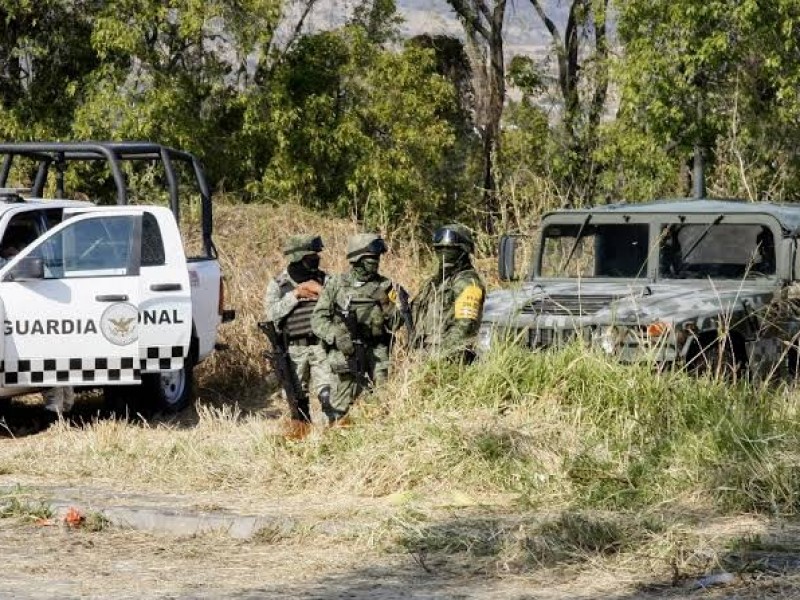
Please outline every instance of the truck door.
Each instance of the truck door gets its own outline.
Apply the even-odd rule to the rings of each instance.
[[[192,290],[180,235],[171,213],[166,208],[155,207],[144,210],[142,217],[139,322],[139,341],[142,372],[171,371],[182,369],[190,350],[192,331]]]
[[[139,330],[141,210],[119,211],[78,215],[52,229],[25,249],[0,270],[0,293],[5,309],[3,339],[2,383],[6,386],[67,386],[129,384],[140,381]]]

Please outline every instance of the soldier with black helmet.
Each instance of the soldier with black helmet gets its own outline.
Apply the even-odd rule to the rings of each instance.
[[[324,287],[312,318],[312,331],[329,346],[329,364],[337,379],[334,394],[329,406],[324,409],[332,425],[346,416],[353,401],[365,388],[385,382],[388,376],[391,335],[399,323],[396,291],[391,281],[379,273],[380,258],[387,250],[384,240],[376,234],[356,234],[348,240],[347,259],[351,266],[351,271],[330,278]]]
[[[436,229],[432,240],[437,261],[436,272],[425,281],[412,303],[412,311],[414,327],[413,346],[438,355],[468,360],[474,357],[473,346],[480,324],[485,296],[485,286],[471,263],[470,255],[474,252],[474,244],[469,230],[461,224],[449,224]]]
[[[294,394],[295,399],[289,398],[292,419],[287,433],[290,437],[303,438],[310,430],[311,416],[307,393],[312,381],[318,398],[323,408],[329,405],[332,385],[334,380],[328,364],[326,350],[312,330],[311,318],[326,279],[326,273],[319,268],[321,252],[324,246],[319,236],[305,235],[294,235],[288,239],[283,251],[289,262],[288,267],[268,284],[265,299],[266,320],[274,324],[281,342],[288,354],[291,370],[288,374],[294,382],[299,382],[303,389]]]

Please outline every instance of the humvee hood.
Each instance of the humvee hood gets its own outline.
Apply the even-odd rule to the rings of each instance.
[[[488,296],[484,309],[484,321],[502,325],[514,323],[518,326],[535,323],[541,325],[554,321],[578,321],[582,324],[624,324],[647,323],[658,320],[679,323],[685,320],[729,314],[742,310],[749,311],[759,308],[773,299],[775,282],[763,281],[724,281],[704,282],[695,279],[653,283],[639,282],[594,282],[580,281],[528,283],[516,290],[506,290],[494,292]]]

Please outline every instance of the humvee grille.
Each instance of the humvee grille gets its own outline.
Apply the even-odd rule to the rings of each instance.
[[[529,334],[528,345],[532,348],[546,348],[563,346],[573,342],[576,338],[581,338],[585,341],[589,341],[591,333],[589,329],[582,329],[578,330],[570,328],[557,329],[549,328],[535,328],[530,330]]]
[[[577,296],[573,295],[552,295],[533,300],[522,309],[522,313],[535,314],[570,315],[575,316],[591,315],[606,307],[617,298],[610,295]]]

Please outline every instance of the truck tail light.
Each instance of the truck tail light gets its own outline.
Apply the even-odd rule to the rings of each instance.
[[[220,276],[219,287],[218,313],[221,317],[221,321],[225,323],[233,321],[235,318],[235,310],[231,309],[225,309],[225,287],[224,278]]]

